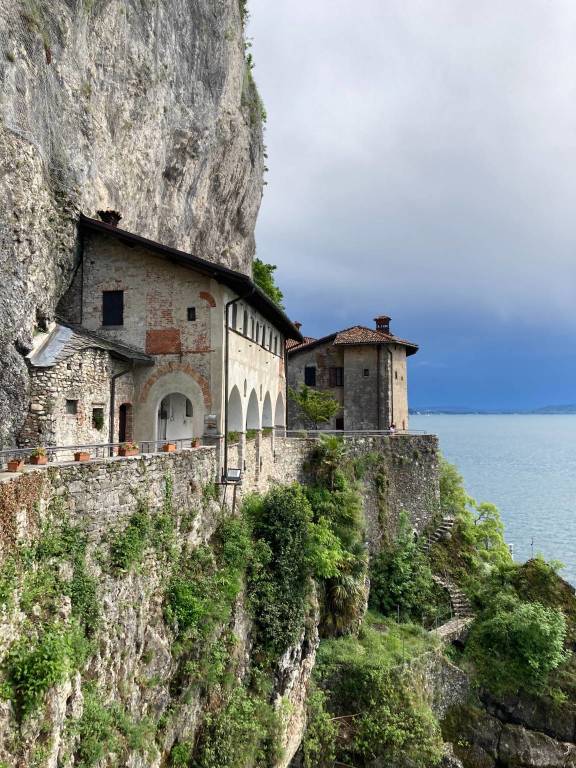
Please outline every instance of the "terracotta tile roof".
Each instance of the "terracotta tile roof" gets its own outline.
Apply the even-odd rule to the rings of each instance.
[[[303,342],[299,342],[293,339],[287,339],[286,343],[286,347],[288,351],[290,351],[295,348],[301,346],[308,344],[317,340],[313,337],[303,337],[304,341]]]
[[[288,351],[291,353],[323,343],[332,343],[339,346],[354,345],[358,345],[385,344],[392,343],[407,347],[407,355],[412,355],[418,351],[418,345],[398,337],[392,334],[362,326],[354,326],[342,330],[319,339],[314,339],[306,336],[303,343],[296,343],[288,346]]]

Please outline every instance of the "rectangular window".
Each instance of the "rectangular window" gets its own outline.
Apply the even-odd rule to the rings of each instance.
[[[92,410],[92,428],[101,431],[104,426],[104,407],[94,407]]]
[[[363,376],[365,377],[369,377],[369,369],[363,369]]]
[[[191,322],[196,320],[196,308],[194,307],[188,307],[187,310],[187,319],[190,323]]]
[[[102,298],[102,325],[107,326],[119,326],[123,325],[124,302],[123,296],[125,291],[118,290],[113,291],[103,291]]]
[[[340,416],[336,418],[336,430],[344,430],[344,416]]]
[[[306,366],[304,373],[304,382],[306,386],[312,387],[316,386],[316,366]]]
[[[66,399],[65,409],[67,415],[77,415],[78,407],[78,400],[72,399]]]
[[[191,418],[193,415],[193,408],[192,403],[187,397],[186,399],[185,410],[185,414],[186,418]]]
[[[344,371],[343,367],[330,367],[329,370],[329,387],[342,387],[344,383]]]

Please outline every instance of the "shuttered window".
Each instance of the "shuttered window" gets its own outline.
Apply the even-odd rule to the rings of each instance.
[[[310,386],[312,387],[316,386],[316,366],[306,366],[304,373],[304,382],[306,386]]]
[[[329,387],[339,387],[343,386],[344,382],[344,371],[343,367],[329,367]]]

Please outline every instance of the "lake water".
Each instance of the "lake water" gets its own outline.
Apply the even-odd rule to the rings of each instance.
[[[457,465],[464,479],[467,492],[478,501],[490,501],[499,508],[506,528],[506,541],[513,544],[515,560],[522,561],[539,552],[548,559],[561,560],[566,566],[562,575],[576,586],[576,415],[423,415],[410,417],[410,428],[438,434],[442,453],[447,459]]]

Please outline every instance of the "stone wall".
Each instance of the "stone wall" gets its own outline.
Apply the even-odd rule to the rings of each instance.
[[[49,368],[33,368],[30,380],[30,403],[24,426],[20,436],[20,444],[25,447],[86,445],[109,442],[110,383],[112,375],[125,369],[126,365],[112,359],[108,352],[96,349],[84,349]],[[121,389],[117,394],[117,405],[126,402],[132,402],[132,375],[128,375],[118,379]],[[93,409],[99,409],[102,413],[104,423],[99,430],[93,423]],[[75,401],[76,413],[71,412]],[[71,402],[67,410],[67,401]]]
[[[175,741],[193,739],[208,703],[202,697],[201,687],[190,688],[181,699],[170,687],[178,664],[172,653],[174,636],[162,613],[169,565],[149,542],[141,565],[119,576],[107,567],[111,540],[126,528],[133,514],[144,507],[153,520],[169,508],[175,527],[175,547],[193,547],[209,542],[221,517],[232,513],[232,489],[213,494],[219,455],[218,447],[204,447],[170,454],[143,455],[131,458],[98,460],[85,464],[54,465],[15,476],[2,475],[0,485],[0,567],[19,544],[34,544],[43,525],[56,514],[65,514],[71,523],[82,527],[88,538],[86,561],[87,573],[96,580],[103,627],[96,637],[88,676],[97,683],[103,702],[113,701],[135,722],[166,720],[162,741],[146,754],[134,750],[130,755],[130,768],[161,768]],[[386,518],[374,516],[374,481],[367,475],[364,482],[368,528],[367,537],[380,540],[402,508],[406,510],[420,529],[435,512],[438,478],[434,474],[436,441],[432,436],[352,439],[346,444],[351,455],[385,476],[388,489]],[[17,753],[21,765],[33,765],[38,745],[47,745],[42,768],[75,764],[66,761],[71,752],[71,734],[66,725],[67,713],[81,714],[85,696],[79,673],[69,680],[50,689],[44,714],[30,721],[22,735],[11,704],[0,701],[0,760],[12,764]],[[309,621],[300,641],[280,658],[272,700],[285,717],[283,735],[286,751],[276,768],[287,766],[298,746],[305,723],[306,690],[314,663],[318,639],[317,618]],[[305,462],[316,441],[287,439],[269,433],[230,448],[229,463],[245,461],[246,471],[240,496],[254,490],[263,491],[275,484],[306,480]],[[246,665],[250,658],[250,620],[240,595],[229,628],[237,638],[236,652]],[[0,658],[15,639],[24,635],[26,614],[0,609]],[[70,622],[70,603],[65,600],[56,607],[57,621]],[[426,494],[425,483],[431,483],[431,492]]]

